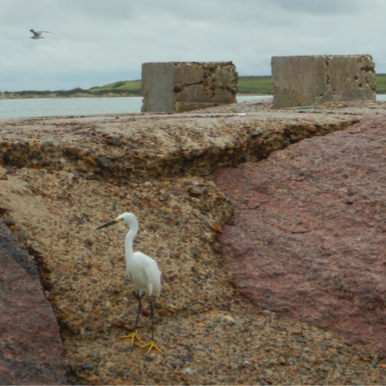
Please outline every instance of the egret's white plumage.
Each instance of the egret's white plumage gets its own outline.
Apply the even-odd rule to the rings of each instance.
[[[51,33],[48,31],[35,31],[32,29],[30,29],[30,32],[32,32],[33,36],[31,37],[30,38],[35,40],[45,38],[42,36],[40,36],[44,33]]]
[[[141,298],[142,292],[146,292],[150,299],[151,311],[152,342],[142,347],[149,347],[148,354],[155,347],[159,352],[163,352],[154,344],[153,314],[154,316],[153,296],[159,296],[161,291],[161,273],[155,260],[141,252],[133,252],[133,241],[138,232],[139,224],[137,217],[132,213],[123,213],[114,220],[104,224],[97,228],[97,230],[112,225],[120,223],[129,226],[129,231],[126,236],[125,245],[126,272],[129,279],[133,283],[135,290],[139,291],[138,298],[138,310],[134,329],[136,330],[140,313],[141,309]],[[137,335],[136,331],[135,332],[122,338],[131,338],[133,345],[134,339],[140,340]]]
[[[133,284],[136,289],[142,292],[145,292],[149,295],[159,296],[161,291],[161,273],[158,268],[157,262],[152,258],[141,252],[133,252],[133,241],[139,229],[139,223],[135,215],[131,213],[123,213],[114,221],[118,223],[119,222],[129,227],[129,231],[126,236],[125,243],[126,272],[129,279]]]

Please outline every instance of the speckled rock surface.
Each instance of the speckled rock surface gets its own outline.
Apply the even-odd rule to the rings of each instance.
[[[217,239],[224,225],[232,220],[233,207],[213,181],[210,173],[218,166],[237,165],[240,161],[261,159],[276,150],[307,137],[321,135],[346,128],[370,112],[379,113],[385,109],[385,104],[328,106],[313,112],[289,111],[273,112],[270,103],[258,102],[210,110],[203,114],[165,115],[136,114],[115,116],[65,117],[0,121],[2,161],[0,168],[0,207],[8,210],[12,231],[28,249],[39,267],[45,292],[54,309],[60,328],[66,356],[80,383],[95,384],[384,384],[386,365],[375,351],[367,350],[334,333],[299,322],[279,317],[273,312],[255,307],[236,292],[231,284],[232,274],[221,262]],[[96,227],[125,211],[135,212],[141,224],[134,248],[156,258],[162,271],[163,289],[157,302],[155,338],[164,354],[150,353],[121,339],[133,327],[137,302],[132,293],[132,286],[125,283],[125,265],[123,255],[123,240],[127,230],[121,225],[96,231]],[[146,342],[150,337],[150,322],[144,310],[139,335]],[[160,159],[161,171],[153,167]]]
[[[218,170],[215,175],[215,181],[231,200],[235,211],[235,224],[225,226],[220,239],[223,260],[226,267],[234,273],[234,282],[237,289],[259,309],[267,309],[322,328],[337,331],[372,350],[386,354],[385,328],[386,310],[386,141],[385,135],[386,116],[370,117],[344,131],[331,134],[325,137],[307,140],[271,155],[268,159],[255,164],[247,163],[233,169]]]
[[[25,249],[21,247],[17,239],[13,236],[4,223],[0,222],[0,330],[1,334],[0,351],[0,384],[73,384],[76,378],[71,375],[68,361],[64,356],[63,344],[60,338],[59,327],[51,306],[43,294],[43,290],[40,284],[38,271]]]
[[[349,108],[318,110],[312,112],[304,111],[283,110],[279,113],[273,113],[265,101],[245,104],[245,113],[239,114],[241,107],[230,105],[225,108],[209,110],[205,113],[179,114],[131,114],[115,116],[53,117],[0,121],[0,148],[2,152],[0,162],[6,166],[37,168],[75,172],[81,178],[102,180],[114,183],[121,179],[125,180],[173,177],[196,174],[209,174],[216,167],[236,165],[247,160],[254,161],[264,158],[273,151],[306,138],[343,129],[359,121],[361,113],[354,110],[349,114]],[[380,104],[379,109],[385,108]]]

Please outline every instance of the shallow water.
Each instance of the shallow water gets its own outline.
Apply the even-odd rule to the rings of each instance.
[[[0,100],[0,118],[20,118],[29,117],[52,116],[86,115],[103,114],[111,114],[140,113],[142,105],[142,97],[107,97],[105,98],[51,98],[29,99],[12,99]],[[270,96],[242,96],[237,98],[238,102],[249,100],[256,100],[270,98]]]

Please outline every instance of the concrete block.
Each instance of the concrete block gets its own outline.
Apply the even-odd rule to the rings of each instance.
[[[164,63],[156,62],[154,63],[142,63],[142,92],[144,97],[142,108],[142,112],[167,112],[167,113],[188,111],[226,104],[237,103],[236,97],[237,91],[238,74],[236,68],[232,62],[168,62]]]
[[[273,108],[279,108],[315,105],[325,102],[338,101],[375,101],[376,79],[375,67],[371,55],[335,55],[331,56],[321,55],[314,56],[298,56],[272,57],[272,77],[274,89]]]

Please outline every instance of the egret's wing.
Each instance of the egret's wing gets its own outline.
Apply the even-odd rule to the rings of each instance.
[[[41,33],[50,33],[50,31],[34,31],[32,28],[30,31],[34,36],[35,37],[39,37],[43,34]]]
[[[159,271],[157,263],[152,259],[145,255],[144,256],[143,261],[146,261],[146,265],[145,263],[142,268],[143,274],[147,283],[150,284],[151,290],[152,290],[152,294],[159,291],[160,283],[160,271]]]

